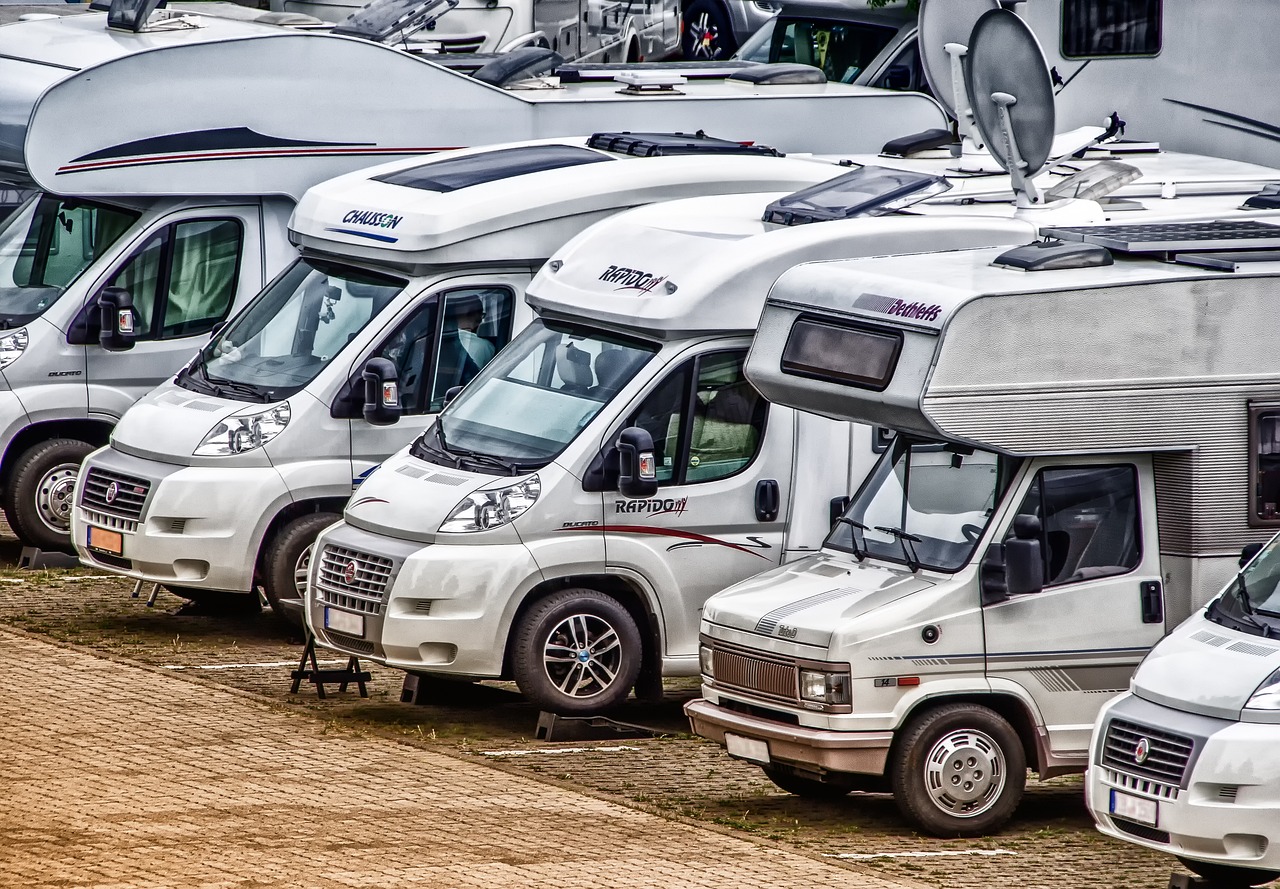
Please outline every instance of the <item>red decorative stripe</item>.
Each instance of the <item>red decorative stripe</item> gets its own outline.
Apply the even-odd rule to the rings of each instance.
[[[68,164],[57,169],[57,174],[121,167],[236,158],[255,158],[317,156],[361,156],[426,154],[454,149],[463,146],[444,147],[359,148],[355,149],[333,148],[303,148],[235,150],[199,152],[104,160],[77,164]]]
[[[628,533],[657,536],[675,537],[708,544],[723,546],[767,560],[768,557],[750,548],[724,540],[692,532],[657,527],[626,525],[605,525],[600,528],[603,532]],[[560,529],[564,530],[582,530],[580,529]]]

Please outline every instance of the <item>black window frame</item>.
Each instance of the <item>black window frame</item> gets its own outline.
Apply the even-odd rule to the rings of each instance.
[[[1155,27],[1155,48],[1149,51],[1133,52],[1106,52],[1090,51],[1086,48],[1069,46],[1069,35],[1072,30],[1071,15],[1080,15],[1080,8],[1097,4],[1100,0],[1063,0],[1060,13],[1060,52],[1064,59],[1084,61],[1115,59],[1150,58],[1160,55],[1163,47],[1164,0],[1142,0],[1152,5],[1153,12],[1151,24]],[[1132,0],[1115,0],[1131,4]]]
[[[1264,471],[1280,475],[1280,454],[1262,455],[1260,451],[1262,445],[1258,422],[1266,415],[1275,413],[1277,422],[1280,423],[1280,400],[1248,400],[1246,404],[1248,420],[1247,441],[1248,477],[1247,516],[1248,528],[1280,528],[1280,491],[1277,491],[1276,507],[1272,516],[1264,516],[1260,508],[1266,502],[1263,498],[1263,473],[1261,457],[1272,457],[1275,468]]]
[[[856,322],[844,322],[807,314],[802,314],[793,321],[779,359],[779,370],[787,375],[817,380],[828,383],[879,392],[885,391],[892,382],[905,342],[903,330]],[[788,366],[788,353],[796,339],[797,331],[804,325],[815,328],[878,336],[894,341],[892,353],[883,374],[874,379],[861,375],[841,374],[834,370],[825,370],[814,365],[805,366],[793,362]]]

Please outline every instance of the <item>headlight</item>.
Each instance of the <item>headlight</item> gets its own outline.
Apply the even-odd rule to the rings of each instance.
[[[537,475],[533,475],[501,488],[475,491],[455,506],[438,530],[444,533],[464,533],[488,530],[511,522],[534,504],[540,493],[540,481]]]
[[[851,704],[851,691],[850,674],[841,672],[831,672],[801,669],[799,674],[800,696],[802,700],[828,704]]]
[[[700,643],[699,650],[700,673],[706,678],[711,680],[715,679],[713,650],[710,646]]]
[[[28,343],[28,333],[25,327],[0,336],[0,369],[6,368],[16,360],[24,351]]]
[[[291,411],[287,401],[266,409],[248,409],[229,416],[208,432],[193,454],[197,456],[227,456],[241,453],[261,447],[282,432],[290,420]]]
[[[1280,668],[1269,675],[1254,692],[1246,704],[1245,709],[1266,710],[1271,711],[1280,710]]]

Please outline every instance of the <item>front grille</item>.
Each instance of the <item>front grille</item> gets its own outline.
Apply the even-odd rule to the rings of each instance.
[[[1178,786],[1182,785],[1186,769],[1194,748],[1192,738],[1118,719],[1112,719],[1107,729],[1102,758],[1103,765],[1131,774]],[[1136,755],[1139,744],[1144,738],[1149,746],[1149,754],[1143,763],[1136,762]]]
[[[334,632],[329,630],[324,631],[332,645],[346,652],[369,655],[373,654],[375,650],[374,642]]]
[[[91,525],[129,533],[136,533],[139,524],[137,520],[128,519],[82,507],[85,521]]]
[[[1169,844],[1170,836],[1168,832],[1134,822],[1118,818],[1113,815],[1112,822],[1117,829],[1125,833],[1150,841],[1163,844]]]
[[[122,569],[127,571],[133,568],[131,559],[119,557],[98,551],[89,551],[89,558],[93,561],[102,564]]]
[[[1170,785],[1130,775],[1110,769],[1105,769],[1104,773],[1107,781],[1116,786],[1147,795],[1169,800],[1173,800],[1177,798],[1180,789],[1175,785]]]
[[[794,702],[799,702],[798,685],[798,669],[794,662],[781,661],[726,650],[716,647],[713,651],[714,680],[717,685],[745,690],[758,694]]]
[[[327,604],[364,614],[381,614],[383,600],[393,567],[392,560],[327,543],[322,550],[317,583],[321,601]]]
[[[141,517],[144,504],[151,485],[151,481],[91,466],[87,474],[80,505],[96,511],[135,520]]]

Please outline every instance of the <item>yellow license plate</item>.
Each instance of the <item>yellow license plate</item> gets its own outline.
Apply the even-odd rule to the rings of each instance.
[[[119,556],[123,554],[123,538],[121,533],[101,528],[90,526],[88,530],[87,543],[88,548]]]

